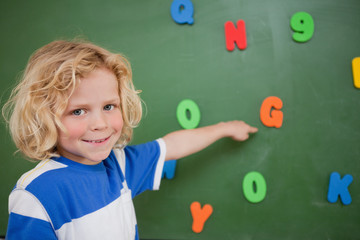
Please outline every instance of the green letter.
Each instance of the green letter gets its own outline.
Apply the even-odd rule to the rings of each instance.
[[[252,171],[254,172],[250,172],[244,177],[243,184],[243,190],[245,197],[248,201],[252,203],[256,203],[260,202],[265,198],[266,194],[266,182],[263,176],[258,172]],[[253,188],[255,187],[256,189]]]
[[[187,99],[185,99],[180,102],[177,108],[177,113],[176,111],[178,121],[181,126],[185,129],[192,129],[197,127],[200,121],[200,111],[198,106],[194,101]],[[188,110],[190,114],[190,118],[187,117],[187,112]]]

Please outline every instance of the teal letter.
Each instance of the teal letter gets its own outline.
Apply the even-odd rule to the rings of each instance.
[[[348,190],[348,186],[352,183],[353,179],[353,177],[352,176],[348,174],[343,177],[343,179],[341,179],[340,173],[334,172],[330,175],[330,179],[327,198],[330,203],[335,203],[340,195],[341,200],[344,205],[349,205],[352,201],[351,196]]]
[[[171,6],[171,10],[170,8],[171,15],[174,21],[179,24],[183,24],[187,23],[191,25],[194,22],[193,17],[193,11],[194,13],[193,5],[191,1],[192,0],[174,0]]]
[[[170,161],[166,161],[164,164],[162,176],[162,178],[166,177],[168,179],[173,179],[175,175],[176,164],[176,160],[168,160]]]

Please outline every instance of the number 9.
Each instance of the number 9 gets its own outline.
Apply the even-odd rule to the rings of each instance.
[[[292,17],[290,23],[291,27],[295,33],[293,35],[293,39],[298,42],[305,42],[311,39],[312,36],[314,32],[314,23],[313,19],[311,15],[305,12],[296,12]]]

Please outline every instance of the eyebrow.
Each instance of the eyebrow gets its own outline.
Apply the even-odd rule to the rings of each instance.
[[[85,102],[81,103],[82,102],[78,103],[74,102],[76,103],[70,105],[69,103],[67,107],[68,108],[72,109],[87,108],[90,104]],[[105,104],[114,103],[120,104],[120,97],[118,97],[114,98],[108,99],[104,101]]]
[[[120,102],[120,97],[115,97],[117,98],[113,98],[105,101],[106,102]]]

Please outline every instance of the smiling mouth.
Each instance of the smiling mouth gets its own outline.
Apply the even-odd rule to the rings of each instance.
[[[93,143],[101,143],[106,141],[111,137],[107,137],[107,138],[96,140],[83,140],[84,142]]]

